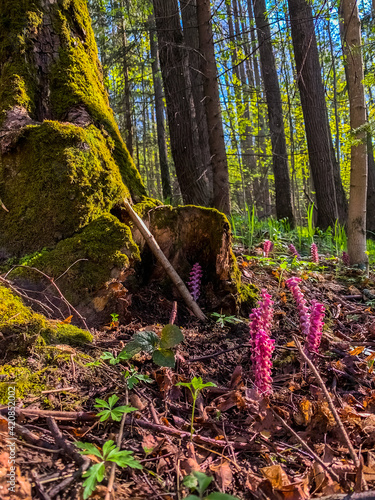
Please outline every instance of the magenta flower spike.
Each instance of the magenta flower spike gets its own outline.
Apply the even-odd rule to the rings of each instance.
[[[250,315],[250,323],[249,327],[250,333],[251,351],[251,355],[255,384],[259,392],[264,395],[268,395],[272,393],[272,379],[271,375],[272,367],[272,356],[275,341],[270,338],[273,316],[273,302],[270,295],[263,289],[261,292],[261,298],[258,303],[258,307],[253,309]]]
[[[319,258],[317,245],[314,243],[312,243],[311,248],[311,254],[312,262],[317,263],[319,263]]]
[[[342,260],[344,265],[348,267],[350,266],[350,259],[348,254],[346,253],[348,252],[343,251],[342,256]]]
[[[297,305],[302,333],[307,337],[309,332],[310,326],[310,315],[308,309],[307,304],[302,292],[299,287],[299,283],[303,280],[297,277],[293,277],[285,281],[292,294]]]
[[[265,240],[263,244],[263,255],[264,257],[268,257],[269,252],[271,251],[273,247],[273,243],[269,240]]]
[[[288,247],[291,252],[297,259],[298,260],[302,259],[301,258],[300,255],[293,244],[289,244],[289,247]]]
[[[323,321],[325,313],[325,309],[324,305],[314,300],[313,300],[311,304],[310,326],[309,331],[307,338],[307,350],[312,353],[317,352],[320,345],[322,335],[322,331],[324,323]]]
[[[196,301],[197,301],[200,295],[201,284],[201,280],[203,273],[202,269],[199,263],[195,263],[190,273],[190,281],[188,282],[188,286],[191,294],[195,302]]]

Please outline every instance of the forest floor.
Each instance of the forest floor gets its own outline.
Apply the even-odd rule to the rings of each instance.
[[[34,498],[81,499],[83,490],[79,469],[83,462],[72,442],[92,443],[101,450],[105,441],[121,439],[121,449],[131,451],[144,468],[116,467],[113,498],[180,500],[191,494],[212,500],[230,498],[211,493],[222,492],[240,499],[305,499],[375,488],[375,378],[372,370],[375,353],[375,325],[373,304],[361,292],[375,289],[375,275],[366,278],[329,260],[319,267],[293,273],[257,260],[238,257],[244,280],[268,291],[275,303],[272,335],[276,342],[273,363],[273,396],[261,399],[255,392],[252,381],[248,320],[233,324],[197,321],[180,303],[175,322],[183,331],[184,341],[175,349],[177,361],[174,369],[157,367],[148,354],[139,354],[130,361],[111,364],[102,360],[97,366],[85,366],[88,361],[98,360],[105,351],[116,356],[135,332],[142,330],[160,332],[164,324],[168,323],[173,303],[165,299],[156,285],[132,296],[132,322],[94,332],[94,343],[79,349],[70,349],[58,368],[59,385],[52,392],[25,398],[18,413],[18,429],[16,470],[16,495],[5,494],[3,469],[7,468],[8,449],[6,442],[0,443],[0,475],[3,479],[1,500]],[[304,361],[292,340],[293,334],[301,338],[296,307],[283,280],[297,273],[304,278],[301,287],[308,302],[316,298],[326,305],[325,326],[319,355],[315,356],[314,363],[321,377],[321,382]],[[126,416],[122,433],[119,421],[108,420],[102,423],[96,418],[95,398],[106,400],[115,393],[119,398],[117,405],[129,404],[137,409]],[[175,386],[179,382],[190,382],[194,376],[216,385],[203,390],[198,397],[194,422],[194,434],[190,437],[191,399],[187,388]],[[327,389],[360,463],[357,467],[323,392],[322,382]],[[182,479],[197,470],[214,478],[204,494],[194,490],[194,477],[187,482]],[[138,382],[131,390],[123,373],[133,368],[152,380]],[[111,467],[109,463],[106,476],[90,498],[101,499],[106,497]],[[90,454],[92,465],[101,460]]]

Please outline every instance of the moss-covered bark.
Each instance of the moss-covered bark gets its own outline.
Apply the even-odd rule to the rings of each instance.
[[[40,249],[45,246],[54,246],[59,240],[70,236],[103,213],[107,213],[125,196],[140,202],[146,195],[145,188],[120,135],[104,89],[97,51],[85,0],[3,0],[0,5],[0,121],[2,128],[0,139],[1,152],[0,163],[0,198],[9,211],[0,210],[0,245],[3,255],[20,255]]]

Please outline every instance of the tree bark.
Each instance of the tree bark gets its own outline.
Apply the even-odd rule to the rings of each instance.
[[[199,44],[203,59],[202,71],[204,76],[205,107],[206,111],[209,134],[209,144],[212,161],[213,177],[213,206],[228,215],[230,214],[230,203],[229,180],[228,167],[225,146],[217,76],[217,70],[215,58],[211,20],[211,9],[209,0],[197,0],[197,15],[199,30]]]
[[[209,143],[207,119],[204,103],[204,95],[202,65],[203,63],[202,56],[199,51],[199,37],[196,0],[181,0],[181,17],[183,25],[183,32],[185,44],[188,50],[191,91],[194,103],[196,119],[197,130],[199,137],[199,144],[204,171],[208,178],[210,193],[212,199],[213,183],[213,178]]]
[[[344,190],[342,184],[338,165],[335,157],[329,124],[315,32],[311,6],[306,0],[288,0],[293,45],[296,64],[298,84],[304,118],[311,172],[315,189],[318,215],[316,224],[324,230],[333,225],[337,219],[342,225],[346,222],[347,204]]]
[[[367,184],[367,141],[366,131],[355,132],[355,138],[358,143],[351,146],[351,167],[348,224],[348,252],[351,264],[356,264],[363,268],[368,268],[368,258],[366,252],[366,206]],[[361,50],[361,27],[357,3],[353,0],[343,0],[340,9],[343,17],[344,35],[344,53],[346,57],[348,90],[350,114],[350,126],[353,131],[366,124],[366,106],[363,82],[364,74]]]
[[[169,171],[165,127],[163,94],[159,61],[159,53],[157,44],[156,35],[153,25],[154,25],[154,20],[151,15],[149,20],[150,30],[150,48],[152,63],[152,72],[155,97],[155,109],[159,158],[161,176],[163,197],[166,200],[172,201],[172,194]]]
[[[207,177],[204,175],[199,146],[195,140],[198,136],[194,122],[195,111],[190,89],[188,62],[188,53],[184,45],[177,0],[153,0],[154,9],[159,45],[160,62],[165,92],[172,153],[178,180],[184,203],[206,206],[211,202]]]
[[[276,212],[278,219],[288,219],[292,228],[295,222],[292,204],[292,200],[286,144],[283,120],[282,104],[277,71],[272,46],[270,28],[268,20],[266,16],[266,5],[265,0],[253,0],[254,14],[258,35],[260,56],[261,70],[264,84],[267,103],[273,156],[273,170],[275,182]]]

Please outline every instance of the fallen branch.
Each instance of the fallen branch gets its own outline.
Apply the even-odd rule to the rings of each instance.
[[[348,447],[350,455],[357,469],[360,467],[360,461],[352,445],[348,435],[344,426],[336,409],[334,405],[331,397],[319,373],[314,364],[311,360],[305,353],[297,337],[293,336],[293,340],[303,359],[308,365],[314,374],[318,382],[321,387],[326,398],[330,409],[337,424],[341,432],[342,436]]]
[[[184,300],[188,308],[201,320],[205,321],[207,318],[194,300],[186,286],[164,254],[153,236],[141,218],[136,213],[126,199],[124,199],[124,205],[131,219],[146,241],[151,250],[162,266],[174,284]]]
[[[37,491],[38,497],[42,500],[51,500],[51,498],[48,493],[44,490],[44,488],[40,482],[36,472],[33,470],[32,469],[30,473],[35,485],[35,487]]]
[[[72,476],[67,478],[54,488],[50,491],[50,495],[51,499],[58,495],[60,492],[66,488],[79,477],[89,468],[91,463],[88,457],[79,453],[74,445],[66,440],[63,436],[55,421],[52,417],[47,417],[47,423],[50,430],[54,438],[56,443],[59,447],[63,449],[67,456],[73,459],[79,466],[79,470],[75,472]]]
[[[13,427],[16,434],[20,436],[26,440],[29,443],[39,448],[44,448],[47,450],[58,451],[55,446],[51,443],[42,439],[37,435],[32,432],[19,424],[15,423]],[[0,416],[0,421],[6,421],[7,429],[10,424],[7,418],[3,416]]]
[[[73,420],[90,421],[97,420],[96,413],[92,412],[74,412],[54,411],[34,409],[28,408],[24,409],[16,407],[15,412],[17,416],[21,415],[27,417],[32,417],[36,416],[45,418],[47,417],[51,417],[58,420]],[[0,407],[0,415],[8,414],[8,406]]]
[[[284,420],[281,416],[277,414],[271,406],[270,407],[271,411],[276,418],[281,424],[282,426],[290,432],[306,451],[322,466],[335,482],[339,483],[340,480],[336,473],[330,470],[329,468],[311,448],[307,444]]]

